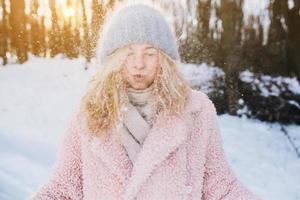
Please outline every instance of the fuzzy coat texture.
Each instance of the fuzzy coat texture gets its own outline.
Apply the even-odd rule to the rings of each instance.
[[[226,159],[218,126],[216,110],[214,105],[207,95],[200,91],[192,90],[188,96],[188,104],[184,112],[180,117],[168,116],[164,114],[160,114],[152,127],[133,166],[124,148],[114,134],[110,134],[106,137],[101,138],[89,135],[82,122],[82,114],[76,109],[71,118],[63,138],[56,162],[52,169],[51,175],[47,183],[41,187],[28,198],[32,200],[98,200],[103,199],[134,200],[156,200],[160,199],[173,200],[197,199],[202,200],[259,200],[260,198],[247,189],[237,178]]]

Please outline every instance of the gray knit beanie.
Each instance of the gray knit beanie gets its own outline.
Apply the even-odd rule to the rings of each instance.
[[[149,43],[155,47],[161,49],[165,53],[175,60],[179,60],[180,59],[177,47],[177,43],[175,35],[166,20],[160,12],[155,8],[142,3],[137,3],[125,7],[121,9],[112,16],[104,26],[103,32],[98,42],[97,53],[97,59],[99,63],[103,63],[103,59],[117,49],[126,45],[130,43],[141,42],[145,42]]]

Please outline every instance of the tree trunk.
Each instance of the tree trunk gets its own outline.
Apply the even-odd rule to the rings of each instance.
[[[10,17],[10,22],[12,30],[11,32],[12,34],[12,40],[13,48],[17,56],[19,64],[20,63],[24,63],[28,58],[27,50],[28,50],[27,32],[26,27],[25,3],[25,1],[23,0],[11,0],[10,3],[10,8],[11,12]]]

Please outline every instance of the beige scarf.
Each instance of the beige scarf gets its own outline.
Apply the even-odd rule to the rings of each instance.
[[[152,102],[153,102],[152,94],[152,90],[153,86],[151,86],[143,90],[137,90],[132,88],[128,88],[128,95],[130,102],[123,116],[123,123],[117,132],[118,132],[122,142],[126,150],[131,161],[134,163],[147,135],[152,127],[153,123],[155,119],[155,115]]]

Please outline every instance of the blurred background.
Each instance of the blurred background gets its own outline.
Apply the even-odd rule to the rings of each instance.
[[[182,63],[178,68],[195,89],[205,91],[214,102],[218,111],[220,128],[229,162],[242,182],[250,189],[265,199],[300,199],[300,30],[300,0],[168,0],[160,1],[146,1],[160,7],[176,33]],[[95,58],[95,48],[106,17],[109,18],[114,7],[120,3],[140,2],[144,1],[88,0],[0,0],[0,200],[23,199],[47,181],[52,166],[55,160],[57,149],[73,108],[78,103],[86,88],[88,81],[97,69]]]
[[[244,114],[268,121],[279,121],[285,123],[300,123],[300,109],[299,88],[292,89],[299,83],[300,73],[300,17],[299,13],[300,5],[300,0],[214,0],[180,0],[176,1],[152,1],[159,5],[167,12],[166,16],[175,29],[180,47],[182,62],[198,64],[205,63],[220,68],[224,74],[217,74],[212,81],[214,85],[215,91],[209,91],[214,99],[220,113]],[[31,55],[50,58],[60,54],[67,58],[72,59],[83,56],[89,64],[93,58],[95,48],[105,17],[112,9],[117,2],[113,0],[100,1],[96,0],[80,1],[66,0],[62,1],[48,0],[1,0],[0,43],[0,55],[3,67],[10,63],[25,63]],[[247,106],[247,110],[242,109]]]

